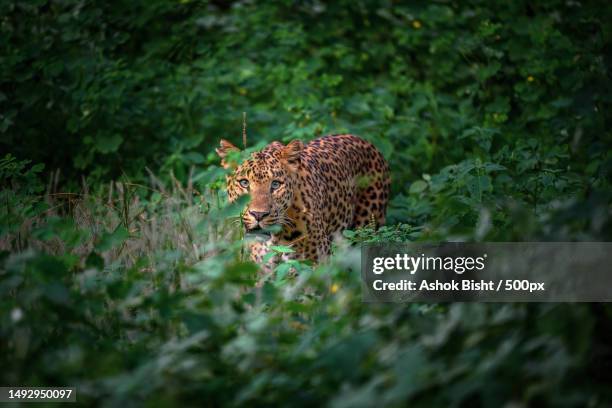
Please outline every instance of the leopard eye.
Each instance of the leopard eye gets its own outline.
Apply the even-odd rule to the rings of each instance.
[[[273,180],[271,184],[271,189],[272,191],[277,190],[280,186],[281,185],[280,181],[276,180]]]
[[[245,188],[245,189],[249,187],[249,181],[246,179],[242,179],[238,181],[240,182],[239,183],[241,187]]]

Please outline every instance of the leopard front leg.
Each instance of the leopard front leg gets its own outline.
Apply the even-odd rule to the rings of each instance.
[[[256,240],[249,243],[250,260],[255,263],[262,265],[264,264],[264,257],[270,250],[271,243],[270,240],[264,241]]]
[[[260,266],[260,272],[258,276],[257,287],[261,287],[266,280],[273,274],[275,269],[280,263],[295,259],[301,259],[297,256],[301,253],[300,248],[296,248],[294,244],[288,244],[296,252],[277,254],[270,256],[266,263],[266,255],[272,251],[271,246],[280,244],[274,242],[272,239],[265,241],[254,241],[249,243],[250,256],[250,260]],[[293,273],[296,272],[292,268]]]
[[[266,261],[266,255],[271,251],[270,247],[273,245],[272,240],[263,241],[259,240],[254,241],[249,243],[250,260],[260,266],[260,270],[257,281],[256,286],[260,288],[267,279],[273,272],[279,261],[278,256],[273,256]]]
[[[316,262],[321,262],[327,259],[331,253],[331,237],[327,231],[323,222],[321,219],[313,219],[309,227],[308,238],[305,249],[304,250],[307,255],[306,257]]]

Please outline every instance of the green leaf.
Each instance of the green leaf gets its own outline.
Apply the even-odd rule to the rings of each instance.
[[[417,180],[411,184],[409,191],[410,194],[418,194],[422,192],[427,189],[428,185],[425,181],[421,180]]]
[[[274,251],[270,251],[264,255],[262,259],[263,259],[264,264],[267,264],[273,258],[277,255]]]
[[[111,233],[105,233],[101,238],[96,246],[96,250],[100,252],[104,252],[123,244],[129,237],[129,234],[126,228],[120,225]]]
[[[188,164],[200,164],[204,162],[205,161],[205,157],[200,153],[196,152],[189,152],[183,154],[183,157]]]
[[[95,146],[98,151],[106,154],[116,152],[123,141],[123,138],[117,134],[109,135],[98,136],[95,142]]]
[[[288,246],[278,245],[276,246],[271,246],[270,249],[278,253],[291,253],[295,252],[292,248]]]

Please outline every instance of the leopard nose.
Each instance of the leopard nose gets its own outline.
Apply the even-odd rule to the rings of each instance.
[[[255,220],[260,221],[266,216],[269,215],[269,211],[267,212],[253,211],[249,211],[249,214],[255,218]]]

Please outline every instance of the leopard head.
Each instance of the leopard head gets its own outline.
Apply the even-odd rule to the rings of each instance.
[[[249,158],[236,167],[228,159],[230,152],[240,150],[226,140],[221,140],[220,147],[215,150],[221,158],[223,168],[234,168],[233,172],[227,176],[227,191],[230,202],[234,201],[239,197],[246,194],[250,194],[250,202],[242,213],[243,223],[247,231],[254,231],[274,225],[286,226],[292,224],[287,213],[293,202],[298,180],[297,174],[300,164],[300,154],[304,146],[300,140],[293,141],[285,146],[279,142],[273,142],[260,151],[251,154]]]

